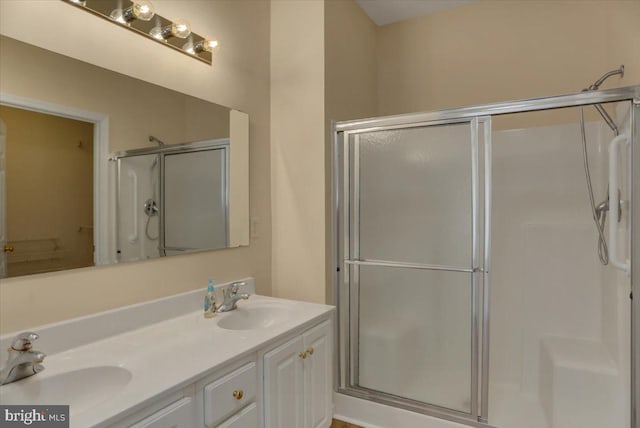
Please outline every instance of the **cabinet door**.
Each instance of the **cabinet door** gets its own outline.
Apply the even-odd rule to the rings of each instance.
[[[160,410],[131,426],[130,428],[190,428],[194,426],[193,414],[194,414],[193,400],[189,397],[185,397]]]
[[[265,394],[264,398],[265,416],[265,428],[303,428],[303,396],[304,392],[303,360],[300,356],[304,349],[303,337],[297,337],[264,355],[264,376]]]
[[[304,349],[308,353],[304,363],[305,367],[304,374],[305,379],[304,386],[304,415],[305,419],[304,428],[330,427],[332,416],[333,372],[332,335],[332,329],[330,321],[326,321],[303,334],[304,344]]]

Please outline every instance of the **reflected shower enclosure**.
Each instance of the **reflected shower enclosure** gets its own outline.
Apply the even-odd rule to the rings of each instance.
[[[229,138],[166,146],[153,137],[149,139],[161,143],[159,148],[133,150],[116,154],[117,208],[116,222],[117,258],[119,262],[132,261],[196,251],[226,248],[229,244]]]

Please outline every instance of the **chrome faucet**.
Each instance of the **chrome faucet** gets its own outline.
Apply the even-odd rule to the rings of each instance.
[[[226,312],[234,310],[237,308],[237,301],[242,299],[246,300],[251,296],[247,293],[238,294],[239,287],[247,284],[244,282],[235,282],[230,285],[224,288],[223,287],[223,292],[224,300],[222,304],[217,307],[217,312]]]
[[[6,365],[0,372],[0,385],[11,383],[38,373],[45,368],[41,364],[46,356],[44,353],[32,350],[32,342],[40,338],[36,333],[26,332],[18,335],[14,338],[11,346],[8,350],[8,357]]]

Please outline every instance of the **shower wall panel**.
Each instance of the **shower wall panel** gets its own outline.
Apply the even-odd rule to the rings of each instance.
[[[593,220],[585,178],[579,124],[574,123],[493,132],[493,211],[491,297],[491,382],[490,421],[500,426],[514,426],[516,420],[523,428],[627,426],[628,405],[629,351],[628,277],[613,268],[603,266],[598,259],[598,239]],[[609,143],[615,136],[603,122],[587,122],[586,133],[591,177],[596,205],[607,198]],[[623,217],[619,227],[619,240],[626,245],[628,238],[628,211],[623,210]],[[623,185],[623,200],[628,187],[628,182]]]
[[[125,261],[142,260],[158,256],[159,215],[148,217],[144,211],[144,204],[148,199],[153,198],[158,202],[160,161],[158,155],[151,155],[133,156],[120,159],[119,185],[118,189],[119,193],[117,211],[118,223],[117,228],[119,248],[119,261]]]
[[[493,132],[493,215],[491,293],[491,380],[537,393],[538,359],[540,342],[545,335],[600,339],[602,314],[601,299],[601,270],[596,251],[596,241],[584,176],[578,124],[571,124]],[[597,123],[587,123],[587,138],[592,164],[591,172],[597,202],[605,198],[602,152],[602,126]]]

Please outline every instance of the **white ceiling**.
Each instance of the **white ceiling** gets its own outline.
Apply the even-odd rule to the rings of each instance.
[[[422,16],[437,11],[470,3],[478,0],[355,0],[359,5],[376,24],[380,26],[407,19]]]

